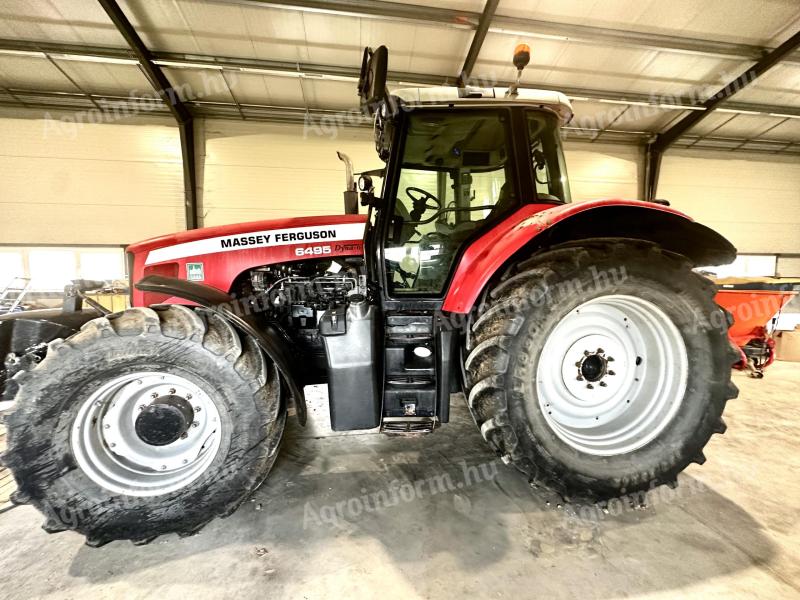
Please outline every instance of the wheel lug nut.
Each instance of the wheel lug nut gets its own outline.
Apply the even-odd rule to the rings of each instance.
[[[584,351],[584,356],[589,356],[591,353],[587,350]]]
[[[188,400],[192,399],[192,394],[187,394],[186,397],[187,401]]]
[[[184,432],[180,437],[181,439],[185,439],[188,438],[188,433]]]
[[[594,389],[594,387],[591,383],[586,385],[587,389]]]
[[[201,412],[202,408],[203,407],[197,406],[194,407],[195,412]]]
[[[171,388],[169,391],[170,396],[171,395],[174,395],[176,393],[176,389],[175,388]]]
[[[167,468],[167,466],[166,465],[162,465],[161,468],[161,470],[166,470]]]
[[[582,363],[582,361],[577,361],[575,364],[576,367],[580,367]]]
[[[609,376],[614,376],[615,374],[616,373],[612,370],[609,370],[608,373]]]
[[[602,387],[606,387],[608,385],[604,382],[602,381],[598,384]]]
[[[607,356],[607,361],[610,362],[614,361],[614,359],[611,355]]]
[[[154,392],[152,393],[151,394],[151,398],[155,399],[158,398],[158,393]]]
[[[192,424],[193,429],[194,428],[197,428],[199,426],[199,422],[198,421],[194,421]]]
[[[601,348],[598,348],[597,350],[597,354],[603,354],[604,352],[605,351]]]
[[[583,381],[585,379],[580,375],[578,375],[576,379],[579,381]]]
[[[145,405],[143,404],[141,405],[139,405],[138,410],[141,411],[145,409]]]
[[[104,427],[104,429],[110,429],[111,426],[109,424],[105,424]]]

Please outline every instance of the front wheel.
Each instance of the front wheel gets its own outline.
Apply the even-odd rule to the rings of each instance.
[[[712,435],[726,429],[721,417],[726,401],[738,393],[731,381],[731,366],[738,356],[728,340],[729,317],[714,301],[715,285],[692,271],[684,258],[643,242],[591,240],[550,250],[512,268],[490,292],[471,328],[465,365],[470,408],[485,438],[502,456],[528,474],[532,481],[548,484],[567,498],[597,500],[639,491],[664,483],[674,484],[678,473],[691,463],[705,461],[702,450]]]
[[[89,545],[95,546],[121,538],[143,544],[164,533],[193,534],[214,517],[228,515],[265,479],[275,459],[285,420],[278,372],[250,337],[240,335],[231,325],[210,311],[179,306],[137,308],[89,322],[75,336],[51,343],[43,361],[32,372],[16,375],[19,386],[14,410],[7,418],[8,448],[3,458],[20,486],[12,500],[32,504],[47,516],[43,528],[51,533],[71,529],[84,534]]]

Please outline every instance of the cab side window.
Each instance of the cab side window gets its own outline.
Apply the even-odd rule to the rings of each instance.
[[[566,170],[555,116],[543,112],[529,111],[527,117],[531,159],[537,198],[542,201],[565,202],[570,201]]]

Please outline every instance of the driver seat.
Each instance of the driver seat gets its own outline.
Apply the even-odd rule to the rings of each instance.
[[[494,207],[486,219],[491,219],[507,213],[516,206],[517,201],[513,194],[510,191],[508,182],[504,182],[501,187],[498,195],[498,199]]]

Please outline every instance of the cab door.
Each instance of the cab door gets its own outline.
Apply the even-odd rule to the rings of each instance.
[[[389,298],[441,298],[460,248],[490,224],[519,206],[518,181],[511,132],[512,111],[507,108],[457,110],[449,109],[416,110],[406,115],[402,126],[401,145],[395,154],[396,165],[384,191],[384,210],[388,213],[384,223],[382,257],[385,272],[385,292]]]

